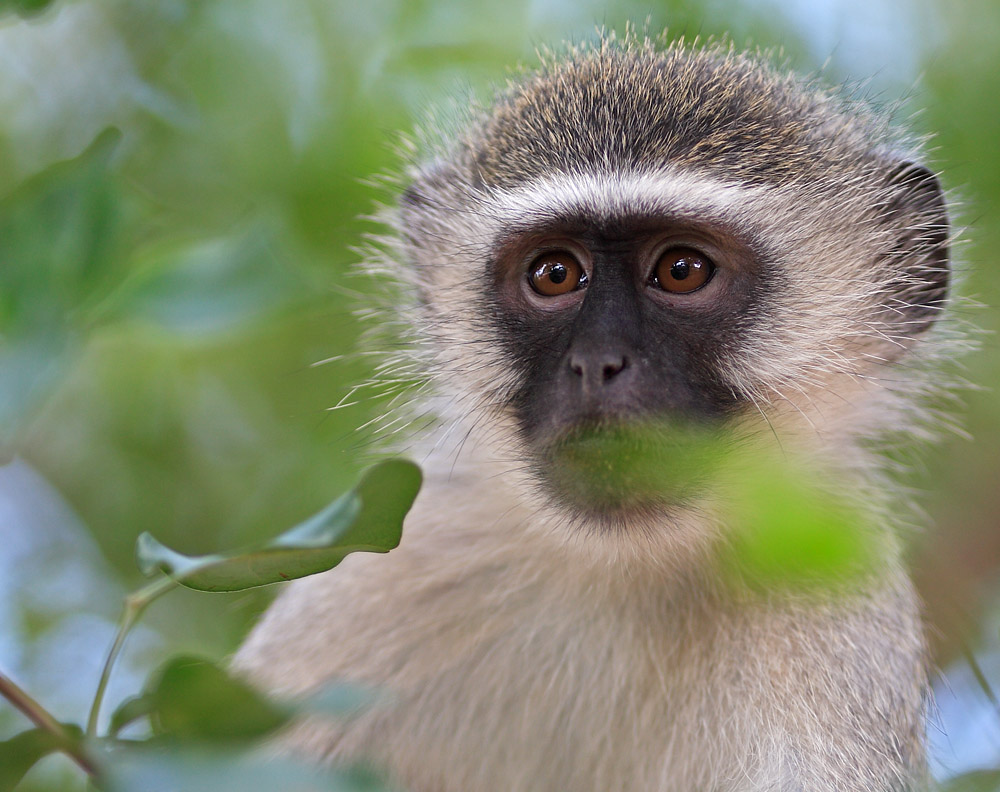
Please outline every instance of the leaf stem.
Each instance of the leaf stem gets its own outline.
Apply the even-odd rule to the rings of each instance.
[[[101,706],[112,670],[129,632],[147,607],[158,598],[178,585],[173,579],[163,576],[144,587],[126,596],[121,615],[118,622],[118,631],[105,661],[89,715],[85,734],[90,738],[96,737]]]
[[[82,769],[90,776],[96,776],[97,770],[91,761],[83,751],[76,740],[68,733],[61,723],[38,702],[8,677],[0,671],[0,694],[37,726],[56,737],[60,744],[60,749],[65,753]]]

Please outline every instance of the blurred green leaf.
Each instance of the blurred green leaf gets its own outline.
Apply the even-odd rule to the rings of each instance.
[[[388,788],[369,772],[362,770],[336,770],[312,767],[304,762],[260,756],[249,753],[224,753],[196,748],[163,747],[155,749],[121,748],[109,754],[105,764],[103,788],[109,792],[266,792],[388,792]]]
[[[121,138],[119,130],[109,128],[99,135],[85,152],[73,159],[55,164],[23,184],[0,201],[0,331],[8,336],[29,335],[44,329],[69,326],[80,317],[76,310],[107,286],[120,219],[120,201],[111,174],[111,160]]]
[[[0,13],[12,11],[24,16],[30,16],[40,13],[48,8],[53,4],[53,0],[0,0]]]
[[[984,770],[963,774],[942,785],[941,792],[1000,792],[1000,770]]]
[[[60,738],[47,731],[40,729],[31,729],[0,743],[0,792],[11,792],[18,784],[23,777],[36,763],[49,754],[61,750],[64,744]],[[82,739],[82,733],[79,728],[71,724],[64,724],[64,728],[72,739]]]
[[[737,528],[723,554],[723,564],[739,583],[764,591],[793,589],[801,592],[847,585],[873,571],[875,559],[883,557],[875,548],[875,536],[863,511],[852,502],[849,493],[834,494],[830,481],[819,482],[815,471],[781,455],[763,452],[758,455],[741,455],[740,462],[727,470],[726,497],[730,499],[731,521]]]
[[[298,713],[323,717],[348,718],[367,708],[384,695],[382,691],[353,683],[339,683],[335,682],[327,685],[291,703]]]
[[[292,276],[283,266],[275,252],[274,235],[262,221],[223,237],[184,246],[171,243],[168,249],[147,254],[148,261],[137,263],[134,274],[114,297],[116,313],[156,323],[170,331],[200,336],[207,333],[229,330],[247,321],[258,318],[293,295]]]
[[[338,499],[317,515],[284,533],[259,549],[238,553],[189,557],[167,548],[145,532],[137,540],[138,567],[148,576],[160,570],[188,588],[211,592],[237,591],[302,577],[331,569],[353,551],[387,552],[399,544],[403,519],[412,505],[420,486],[421,476],[418,466],[402,460],[390,460],[378,464],[366,472],[355,489]]]
[[[271,702],[246,683],[233,677],[209,661],[180,655],[168,661],[142,696],[125,703],[112,717],[112,725],[122,725],[125,720],[141,713],[148,716],[156,734],[172,739],[210,741],[234,741],[249,740],[264,736],[285,724],[290,716],[289,711]]]
[[[122,134],[111,128],[102,133],[79,157],[54,165],[23,184],[0,201],[0,440],[9,437],[25,414],[36,407],[70,361],[70,351],[83,325],[87,324],[87,306],[98,300],[109,283],[110,264],[118,228],[118,199],[109,173],[111,158]]]
[[[69,352],[80,330],[88,321],[88,309],[108,287],[119,216],[118,199],[110,175],[110,162],[121,136],[117,129],[103,131],[86,151],[74,159],[54,165],[23,184],[0,201],[0,399],[0,438],[6,437],[27,411],[38,406],[45,391],[57,378],[69,360]]]
[[[567,493],[569,503],[584,502],[594,508],[610,510],[680,502],[694,498],[703,493],[705,484],[724,459],[728,450],[725,438],[714,431],[694,422],[659,419],[592,427],[571,432],[554,447],[551,453],[553,462],[548,471],[559,491]]]
[[[40,405],[51,388],[58,382],[72,360],[73,343],[69,335],[58,330],[48,332],[40,332],[30,337],[11,340],[0,335],[0,446],[12,437],[26,416]]]
[[[263,737],[281,727],[295,714],[337,719],[348,718],[364,710],[382,695],[378,690],[350,683],[333,683],[313,691],[301,698],[278,700],[263,697],[256,690],[211,662],[200,658],[178,656],[170,660],[152,676],[146,690],[140,695],[125,700],[112,715],[109,732],[114,738],[128,725],[147,716],[156,733],[171,739],[211,741],[240,741]]]
[[[146,693],[127,698],[116,708],[111,717],[108,730],[109,736],[115,737],[126,727],[142,718],[150,716],[155,710],[157,703],[156,697]]]

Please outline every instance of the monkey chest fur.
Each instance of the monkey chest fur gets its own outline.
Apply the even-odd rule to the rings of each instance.
[[[387,701],[336,729],[306,723],[291,736],[292,749],[315,755],[373,761],[413,792],[607,791],[672,792],[739,790],[903,790],[920,771],[922,718],[920,629],[904,580],[901,592],[858,596],[857,601],[808,605],[726,602],[649,572],[608,561],[582,566],[571,548],[488,512],[488,503],[470,504],[440,525],[441,515],[415,513],[404,545],[386,557],[354,556],[335,571],[296,583],[274,605],[238,655],[235,665],[269,688],[299,693],[338,677],[374,684],[388,691]]]

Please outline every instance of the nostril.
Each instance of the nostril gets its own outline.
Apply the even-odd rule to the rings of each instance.
[[[629,362],[627,356],[620,354],[604,354],[590,355],[578,353],[570,356],[567,362],[569,370],[577,377],[583,380],[594,380],[593,384],[607,383],[628,367]]]
[[[627,359],[622,357],[614,362],[609,362],[604,365],[602,369],[603,379],[606,381],[613,378],[627,367]]]

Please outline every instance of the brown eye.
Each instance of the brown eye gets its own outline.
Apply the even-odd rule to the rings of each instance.
[[[546,297],[559,296],[587,285],[587,277],[581,265],[573,255],[566,251],[553,251],[542,255],[535,259],[530,266],[528,276],[529,283],[536,293]]]
[[[674,293],[688,293],[700,288],[710,279],[714,271],[714,266],[708,258],[690,248],[673,248],[665,252],[660,258],[654,270],[654,277],[657,284],[666,291]]]

